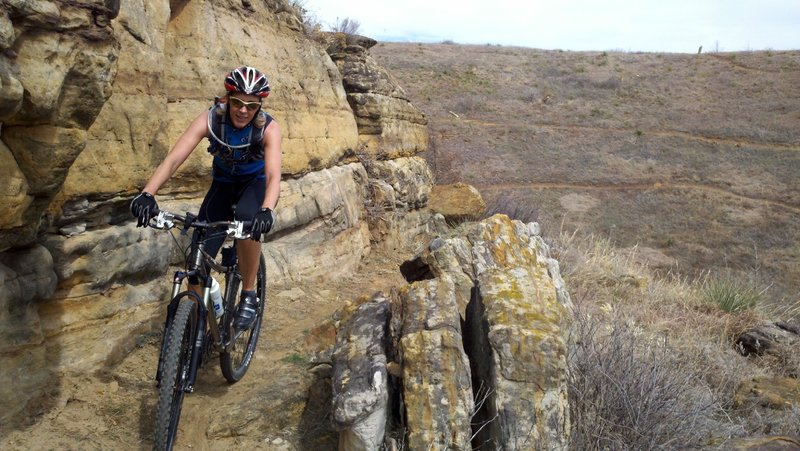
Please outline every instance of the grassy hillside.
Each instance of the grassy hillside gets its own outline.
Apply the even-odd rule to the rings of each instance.
[[[426,156],[440,184],[466,180],[480,189],[492,210],[539,221],[558,261],[575,305],[575,326],[570,356],[571,449],[732,449],[737,446],[755,446],[761,435],[800,435],[800,407],[765,407],[763,399],[749,397],[749,380],[795,384],[800,364],[793,344],[782,358],[744,358],[732,343],[743,332],[770,319],[796,317],[800,312],[800,71],[800,51],[686,55],[603,52],[565,52],[491,46],[379,43],[370,53],[399,80],[412,102],[428,115],[431,138]]]
[[[562,229],[606,237],[618,248],[639,247],[638,257],[654,268],[694,276],[704,272],[733,274],[751,281],[777,303],[797,301],[800,288],[800,51],[689,55],[606,52],[566,52],[492,46],[437,44],[379,43],[370,53],[399,80],[412,102],[428,115],[431,135],[429,151],[424,155],[436,172],[438,184],[462,180],[478,187],[490,204],[523,205],[536,211],[546,234],[557,235]]]

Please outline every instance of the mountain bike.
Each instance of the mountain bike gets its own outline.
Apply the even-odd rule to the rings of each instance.
[[[183,236],[193,231],[184,270],[174,272],[171,299],[168,306],[157,370],[158,401],[156,413],[154,450],[171,450],[176,437],[184,394],[193,392],[198,369],[201,363],[211,357],[212,350],[218,352],[222,374],[228,382],[235,383],[245,375],[254,355],[265,308],[266,276],[264,255],[261,255],[257,276],[256,292],[260,301],[256,318],[251,327],[244,330],[236,330],[233,325],[242,278],[239,268],[234,239],[249,239],[250,221],[201,221],[193,214],[180,215],[161,210],[148,225],[155,228],[169,230],[180,226]],[[212,300],[212,271],[224,276],[224,290],[221,285],[222,307],[216,314]],[[221,251],[221,262],[218,262],[205,251],[206,242],[213,238],[219,239],[223,233],[227,237]],[[193,290],[183,284],[191,278],[201,288]]]

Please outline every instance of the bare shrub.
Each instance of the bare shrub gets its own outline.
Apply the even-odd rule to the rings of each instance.
[[[315,14],[308,10],[306,7],[307,0],[289,0],[287,8],[295,14],[302,23],[304,34],[312,40],[327,46],[328,37],[323,30],[323,25]]]
[[[504,214],[513,219],[519,220],[526,223],[539,221],[539,207],[530,202],[521,202],[516,200],[512,195],[504,194],[493,199],[486,204],[485,217],[490,217],[496,214]]]
[[[786,410],[773,410],[760,408],[757,406],[745,406],[737,410],[738,418],[743,431],[743,435],[751,436],[760,435],[771,435],[800,436],[800,406],[796,405]]]
[[[348,36],[353,35],[358,35],[360,32],[360,27],[361,25],[359,21],[349,18],[345,18],[341,20],[338,17],[335,22],[331,27],[331,31],[338,33],[342,33]]]
[[[708,388],[683,356],[672,347],[665,336],[653,337],[619,319],[606,323],[577,311],[576,316],[576,335],[570,355],[569,398],[572,424],[571,447],[578,450],[603,449],[652,449],[703,446],[713,435],[721,433],[721,424],[713,419],[715,413],[722,411],[722,406],[714,392]]]
[[[460,98],[454,101],[450,106],[450,110],[456,112],[460,115],[462,115],[479,112],[484,109],[485,105],[484,103],[477,100],[473,97],[467,97],[463,98]]]
[[[744,358],[737,353],[733,341],[742,331],[764,321],[767,313],[755,308],[730,314],[704,300],[704,278],[690,280],[670,274],[655,278],[647,268],[636,263],[635,250],[617,250],[607,240],[562,233],[551,243],[551,249],[561,264],[562,272],[576,307],[570,362],[570,405],[573,427],[573,449],[682,449],[706,446],[722,446],[730,438],[764,434],[797,434],[798,409],[772,410],[757,406],[734,406],[734,395],[741,382],[755,377],[781,374],[781,368],[762,358]]]
[[[622,83],[620,78],[617,76],[612,76],[602,81],[597,81],[593,82],[594,87],[601,89],[611,89],[615,90],[620,89]]]

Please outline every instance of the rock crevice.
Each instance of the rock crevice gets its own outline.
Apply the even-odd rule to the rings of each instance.
[[[461,236],[434,239],[419,255],[401,265],[409,283],[401,289],[395,301],[399,306],[390,310],[401,317],[389,319],[393,335],[386,343],[396,343],[404,415],[400,420],[406,430],[409,449],[471,449],[480,447],[514,450],[541,449],[567,449],[569,437],[569,413],[567,403],[567,350],[569,295],[559,283],[560,277],[534,224],[526,225],[499,215],[473,225]],[[334,398],[355,395],[334,389]]]

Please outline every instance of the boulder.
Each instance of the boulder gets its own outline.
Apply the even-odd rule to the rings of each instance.
[[[458,222],[466,220],[476,220],[482,217],[486,209],[485,203],[479,191],[472,186],[464,183],[458,182],[458,183],[447,185],[434,185],[431,190],[430,199],[428,206],[432,212],[443,215],[448,222]]]
[[[744,332],[735,340],[736,348],[745,356],[753,355],[770,359],[776,362],[778,367],[788,376],[796,377],[800,376],[800,325],[787,322],[773,322],[759,325]]]
[[[384,295],[351,303],[339,311],[319,331],[330,337],[329,328],[338,324],[333,353],[333,420],[341,430],[340,449],[376,449],[385,430],[406,435],[408,449],[468,449],[488,445],[493,449],[568,449],[570,427],[567,400],[567,339],[569,335],[571,302],[556,264],[538,233],[538,225],[513,221],[501,214],[467,228],[460,236],[434,238],[417,256],[401,265],[400,270],[409,283],[400,289],[396,300],[388,303]],[[326,364],[330,340],[308,342],[318,364]],[[388,399],[401,399],[400,416],[393,408],[386,415],[384,393],[375,389],[388,379]],[[379,417],[387,421],[383,429],[377,424]]]
[[[53,382],[52,368],[43,344],[44,338],[38,310],[40,301],[52,295],[56,288],[57,278],[52,269],[52,258],[45,247],[37,245],[30,248],[0,254],[0,344],[0,358],[3,362],[3,368],[0,372],[0,398],[4,406],[0,414],[0,423],[8,424],[35,398],[46,394],[46,387]]]
[[[492,443],[504,449],[567,449],[570,428],[567,395],[567,339],[569,332],[569,310],[571,306],[568,296],[560,295],[553,275],[547,248],[531,227],[502,215],[496,215],[480,223],[469,232],[479,304],[468,311],[467,320],[474,341],[470,345],[473,355],[485,357],[473,360],[473,376],[482,382],[487,398],[482,417],[491,423],[475,437],[478,443]]]
[[[474,408],[470,413],[474,436],[473,442],[500,449],[566,449],[569,441],[569,414],[567,402],[567,342],[571,301],[547,247],[538,235],[538,226],[511,220],[503,215],[496,215],[470,228],[465,236],[433,240],[425,251],[401,268],[408,280],[416,280],[407,291],[428,299],[410,304],[428,306],[422,319],[416,321],[425,331],[444,330],[428,341],[450,352],[452,342],[438,336],[459,332],[463,337],[462,349],[469,359]],[[426,431],[417,433],[430,443],[442,443],[442,432],[433,434],[428,431],[451,431],[460,417],[450,412],[453,423],[449,424],[433,420],[420,425],[408,418],[409,437],[417,427]],[[403,362],[406,406],[415,393],[406,378],[419,378],[416,364],[410,366],[408,356],[422,354],[438,356],[435,350],[409,353],[403,345]],[[460,385],[458,363],[444,365],[457,374],[441,373],[437,366],[426,367],[424,373],[434,380],[452,380],[449,394],[458,392]],[[439,399],[438,389],[427,389],[428,403]],[[408,328],[404,327],[401,343],[409,342]],[[409,411],[409,417],[418,417],[426,412]],[[404,298],[404,309],[414,298]],[[456,409],[449,398],[447,410]],[[404,313],[404,318],[420,316]],[[452,363],[453,356],[444,360]],[[446,446],[457,446],[454,441]]]

